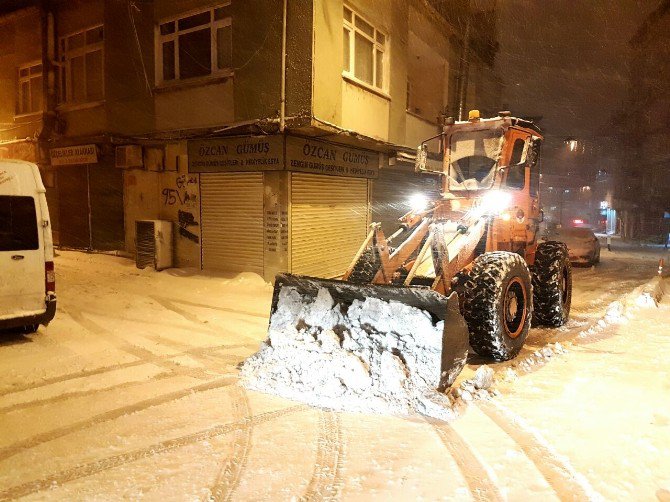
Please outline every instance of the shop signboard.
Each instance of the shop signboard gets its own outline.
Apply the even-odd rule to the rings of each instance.
[[[379,171],[379,153],[343,145],[339,145],[309,138],[288,136],[286,142],[286,161],[288,170],[308,173],[361,178],[377,178]]]
[[[274,136],[255,136],[188,140],[188,154],[189,172],[196,173],[229,172],[273,170],[280,170],[284,168],[283,139],[282,135]]]
[[[94,144],[86,144],[84,145],[79,145],[63,147],[53,148],[49,150],[51,165],[54,166],[70,165],[93,164],[98,163],[98,157],[97,146]]]

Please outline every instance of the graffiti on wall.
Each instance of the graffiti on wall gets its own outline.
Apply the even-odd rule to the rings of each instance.
[[[199,236],[190,231],[188,227],[199,226],[199,223],[195,221],[194,215],[191,212],[179,210],[178,212],[179,234],[184,237],[198,244],[200,243]]]
[[[198,186],[198,180],[197,176],[184,174],[176,176],[175,184],[176,188],[169,188],[167,187],[162,190],[163,202],[164,206],[182,206],[195,207],[199,196],[195,192],[194,188]]]
[[[182,174],[175,177],[174,188],[170,187],[164,187],[161,193],[164,206],[177,208],[177,214],[179,231],[179,235],[197,244],[200,244],[200,237],[193,231],[193,227],[199,227],[199,223],[195,219],[194,212],[198,212],[198,179],[197,175]]]

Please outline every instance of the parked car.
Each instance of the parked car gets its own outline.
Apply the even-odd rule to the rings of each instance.
[[[54,254],[50,221],[44,186],[37,165],[22,161],[0,160],[0,329],[21,328],[29,332],[36,331],[39,325],[46,325],[53,319],[56,309]]]
[[[563,242],[568,246],[570,260],[574,264],[582,264],[590,266],[597,264],[600,260],[600,244],[592,229],[587,227],[557,227],[552,229],[548,229],[544,234],[544,238],[548,240],[555,240]]]

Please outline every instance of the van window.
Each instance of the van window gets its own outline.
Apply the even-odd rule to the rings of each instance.
[[[8,251],[35,250],[39,248],[38,232],[34,199],[29,196],[0,196],[0,251]]]

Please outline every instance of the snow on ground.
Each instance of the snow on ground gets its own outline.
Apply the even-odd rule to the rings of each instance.
[[[670,300],[667,294],[658,305],[626,301],[626,295],[653,277],[663,250],[628,248],[618,243],[612,253],[603,248],[602,264],[594,269],[576,269],[573,319],[560,330],[534,329],[518,361],[490,365],[497,383],[491,398],[461,406],[461,417],[448,423],[417,416],[402,417],[334,412],[247,390],[238,385],[238,364],[257,350],[266,333],[272,288],[252,273],[233,277],[206,275],[191,270],[139,271],[129,259],[64,251],[56,260],[60,311],[51,326],[32,335],[2,335],[0,343],[0,500],[106,500],[123,498],[157,500],[417,499],[476,500],[638,499],[667,500],[670,495],[670,409],[668,372]],[[473,358],[457,384],[467,389],[483,362]],[[622,303],[617,322],[605,321],[614,301]]]

